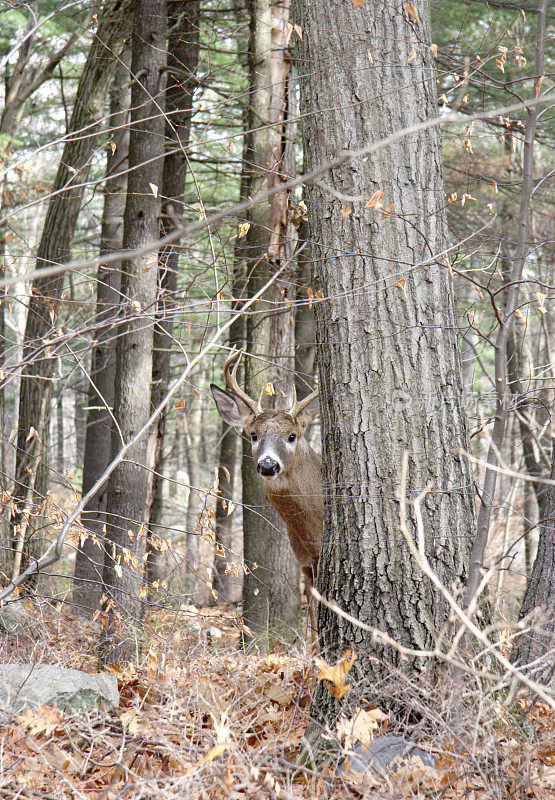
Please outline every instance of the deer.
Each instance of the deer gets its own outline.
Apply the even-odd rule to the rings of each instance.
[[[318,388],[299,402],[293,386],[293,403],[288,410],[262,409],[262,392],[257,402],[245,393],[238,384],[237,372],[243,351],[233,348],[224,365],[224,376],[229,392],[212,383],[210,388],[220,417],[229,425],[245,432],[251,441],[253,458],[268,500],[285,523],[290,544],[302,570],[309,607],[309,615],[313,642],[316,647],[317,626],[311,592],[316,577],[323,536],[323,503],[321,459],[305,438],[306,428],[319,411]]]

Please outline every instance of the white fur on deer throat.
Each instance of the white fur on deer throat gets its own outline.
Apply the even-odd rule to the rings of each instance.
[[[274,492],[283,490],[288,488],[288,481],[286,476],[281,471],[275,475],[271,475],[267,476],[260,474],[263,484],[270,492]]]

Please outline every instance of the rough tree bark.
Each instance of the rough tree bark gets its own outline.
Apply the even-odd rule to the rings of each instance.
[[[112,412],[115,382],[115,334],[114,324],[120,299],[121,272],[117,263],[98,268],[95,323],[96,341],[92,354],[83,470],[82,493],[87,493],[104,471],[110,461]],[[111,133],[107,147],[106,176],[100,246],[100,255],[121,250],[123,239],[123,217],[126,198],[129,137],[128,121],[130,102],[130,47],[122,55],[117,66],[110,95],[110,119]],[[103,551],[106,499],[106,489],[104,486],[88,503],[81,518],[88,535],[80,541],[76,554],[73,590],[73,604],[77,613],[90,616],[98,607],[102,592]]]
[[[411,502],[428,483],[431,487],[423,507],[426,554],[441,580],[450,588],[465,581],[474,523],[473,485],[467,461],[458,453],[467,446],[458,345],[450,276],[442,251],[447,243],[439,130],[434,129],[408,135],[366,158],[348,161],[306,192],[316,291],[321,290],[324,299],[316,304],[320,380],[325,507],[324,544],[317,574],[320,593],[355,617],[381,629],[407,647],[428,648],[448,618],[446,605],[413,561],[399,529],[401,468],[404,454],[409,453],[407,523],[414,535],[416,525]],[[434,116],[436,112],[435,72],[430,47],[429,7],[423,0],[413,3],[414,14],[390,0],[381,5],[301,0],[302,56],[297,68],[305,77],[302,112],[307,169],[317,168],[345,149],[355,149]],[[418,660],[402,659],[397,651],[378,642],[322,605],[319,611],[320,642],[327,661],[333,661],[351,647],[357,654],[348,699],[360,704],[392,666],[404,671],[420,668]],[[312,715],[322,723],[331,723],[338,707],[322,682],[313,696]]]
[[[229,503],[234,500],[234,491],[236,487],[236,475],[237,445],[238,437],[236,432],[222,420],[218,476],[220,492],[217,499],[215,517],[215,549],[213,587],[218,594],[218,600],[225,602],[236,602],[241,594],[237,587],[237,579],[227,565],[233,563],[239,565],[239,553],[234,552],[233,541],[233,533],[234,515],[230,511]],[[229,345],[239,347],[244,343],[244,318],[239,316],[230,328]],[[237,298],[241,295],[244,282],[241,260],[236,257],[234,267],[235,278],[234,282],[233,297]]]
[[[233,602],[241,598],[237,579],[227,565],[233,563],[239,564],[239,553],[234,552],[233,543],[233,532],[234,516],[230,513],[229,504],[233,499],[236,482],[236,469],[238,434],[222,420],[220,454],[218,472],[218,479],[220,492],[217,499],[215,517],[215,549],[213,587],[218,594],[218,601]],[[244,297],[246,281],[245,258],[243,251],[244,243],[242,238],[238,238],[235,246],[233,267],[232,296],[235,300],[233,311],[237,311]],[[232,324],[229,330],[229,346],[239,348],[245,345],[245,319],[240,315]],[[241,180],[239,200],[245,200],[248,192],[247,149],[246,146],[247,116],[244,112],[244,135]]]
[[[555,486],[549,485],[546,492],[543,518],[541,522],[537,553],[527,586],[520,613],[520,625],[526,630],[516,638],[510,659],[518,666],[527,670],[537,682],[548,684],[552,681],[555,671]],[[553,447],[550,479],[555,481],[555,447]]]
[[[262,650],[267,646],[269,596],[268,555],[268,522],[264,515],[267,508],[267,499],[252,463],[251,443],[243,439],[242,481],[243,489],[243,559],[246,569],[243,584],[243,616],[245,622],[259,640]],[[245,144],[245,165],[247,169],[248,192],[251,197],[266,186],[269,150],[269,131],[267,126],[269,115],[271,71],[271,0],[252,0],[249,4],[250,20],[250,35],[248,52],[250,93]],[[251,308],[246,321],[246,344],[251,357],[244,359],[245,389],[250,396],[258,397],[267,382],[265,367],[269,348],[269,322],[264,301],[258,301]],[[250,227],[245,239],[246,272],[248,279],[245,295],[249,299],[266,283],[271,273],[271,265],[267,256],[268,244],[267,232],[269,203],[260,203],[248,212]]]
[[[285,268],[271,287],[272,312],[270,317],[268,381],[274,386],[275,393],[269,397],[268,407],[277,409],[285,407],[293,397],[295,358],[295,320],[292,308],[296,293],[296,264],[297,231],[289,216],[289,192],[284,192],[275,196],[270,203],[269,225],[270,233],[270,255],[275,269],[285,263]],[[272,41],[271,80],[269,148],[270,153],[268,183],[269,189],[294,176],[296,172],[297,94],[296,76],[292,64],[292,53],[289,47],[290,29],[289,25],[290,5],[289,0],[272,4]],[[270,507],[268,513],[270,525],[268,559],[269,574],[271,578],[269,593],[269,615],[268,620],[271,637],[294,638],[297,631],[301,608],[299,598],[300,568],[290,545],[285,524],[274,509]]]
[[[118,54],[129,29],[130,2],[106,2],[79,83],[65,145],[55,180],[39,246],[36,265],[38,269],[63,264],[70,256],[73,235],[93,152],[98,145],[99,122],[103,115],[105,96],[111,81]],[[44,456],[46,450],[47,412],[49,405],[51,375],[57,362],[58,309],[65,276],[36,278],[32,286],[25,333],[23,361],[26,365],[21,378],[20,390],[14,499],[19,511],[14,511],[11,522],[13,543],[18,542],[24,534],[23,563],[39,545],[38,537],[33,537],[33,514],[43,502],[47,486],[47,473]]]
[[[311,249],[308,240],[307,222],[303,217],[303,209],[301,205],[299,209],[300,215],[298,236],[300,245],[304,248],[299,254],[297,260],[297,304],[295,314],[295,382],[298,399],[302,399],[312,392],[316,361],[315,323],[313,309],[309,301],[309,295],[307,290],[312,291]]]
[[[189,144],[193,94],[198,81],[196,76],[199,48],[199,1],[191,0],[184,4],[179,0],[169,0],[168,5],[168,73],[166,95],[166,148],[162,184],[162,235],[175,230],[175,220],[183,216],[183,198],[188,163],[186,154]],[[161,250],[159,261],[159,296],[157,312],[158,319],[154,332],[154,352],[151,405],[153,409],[159,405],[167,391],[170,375],[171,338],[173,326],[174,296],[176,290],[179,256],[179,244],[177,242]],[[147,579],[149,586],[161,577],[159,571],[160,538],[164,538],[164,512],[162,494],[162,482],[159,477],[167,414],[165,409],[160,415],[149,439],[149,467],[152,471],[149,481],[146,516],[149,521],[149,534],[147,544]]]
[[[186,416],[186,457],[189,493],[187,504],[186,521],[187,547],[186,559],[187,563],[187,576],[186,585],[189,596],[194,602],[200,603],[207,600],[202,582],[203,572],[200,568],[201,527],[199,523],[202,509],[202,484],[201,447],[202,403],[201,398],[193,397]],[[202,364],[194,377],[197,383],[202,385]]]
[[[131,73],[134,77],[132,88],[128,188],[124,219],[123,252],[155,243],[159,236],[159,203],[157,196],[162,181],[166,52],[166,0],[137,0],[134,6]],[[146,539],[144,521],[147,484],[146,458],[148,437],[143,436],[130,450],[125,460],[113,472],[108,482],[106,512],[106,540],[103,578],[108,621],[101,638],[101,656],[104,662],[132,661],[137,655],[136,633],[140,623],[140,594],[144,579],[143,557]],[[147,421],[150,411],[152,369],[153,319],[157,291],[158,253],[154,250],[142,256],[123,259],[120,307],[123,321],[116,348],[116,386],[114,402],[114,417],[117,424],[112,427],[112,457]]]

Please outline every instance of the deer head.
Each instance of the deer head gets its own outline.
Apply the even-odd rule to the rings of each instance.
[[[242,351],[232,350],[224,365],[224,375],[229,391],[224,391],[212,383],[211,388],[218,412],[226,423],[236,428],[243,429],[251,440],[253,456],[258,471],[265,480],[280,475],[283,479],[292,468],[300,453],[309,447],[303,437],[307,424],[318,414],[318,389],[301,401],[297,401],[295,389],[292,407],[287,410],[264,410],[261,403],[262,395],[256,402],[239,387],[237,379],[237,372]]]

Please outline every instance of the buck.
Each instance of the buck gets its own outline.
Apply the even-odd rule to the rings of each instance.
[[[310,592],[315,580],[323,533],[323,503],[321,469],[321,459],[304,437],[307,426],[319,411],[318,390],[314,391],[301,401],[297,401],[295,388],[292,407],[287,410],[263,410],[260,396],[258,403],[247,395],[238,385],[237,372],[243,350],[232,350],[224,365],[224,374],[229,393],[212,384],[211,389],[218,412],[226,423],[236,428],[243,429],[251,441],[253,458],[269,501],[285,523],[290,543],[304,575],[313,637],[316,636],[315,614]]]

